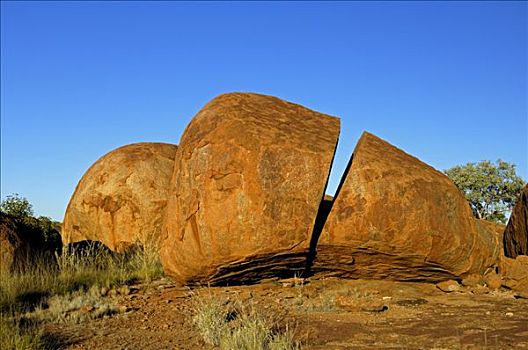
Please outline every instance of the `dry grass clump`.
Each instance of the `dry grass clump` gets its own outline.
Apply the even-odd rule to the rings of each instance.
[[[195,326],[207,344],[214,345],[219,345],[226,327],[227,319],[227,314],[225,302],[222,302],[209,294],[205,296],[196,296],[194,299],[194,314],[192,320]]]
[[[298,309],[301,311],[310,312],[331,313],[339,310],[336,303],[336,295],[333,293],[321,293],[316,299],[312,300],[308,303],[303,304],[303,307]]]
[[[109,287],[128,284],[134,281],[149,281],[162,276],[163,272],[157,253],[152,247],[139,246],[124,254],[116,254],[95,243],[91,243],[82,248],[65,248],[61,254],[57,254],[53,262],[42,260],[37,262],[20,273],[3,273],[0,277],[0,311],[14,307],[22,311],[27,311],[47,298],[53,295],[62,295],[81,290],[89,290],[91,286]]]
[[[291,350],[300,349],[300,344],[294,340],[293,333],[288,327],[281,328],[278,321],[268,314],[257,311],[254,305],[245,305],[238,301],[233,304],[209,293],[205,295],[197,295],[194,300],[194,309],[193,322],[206,343],[224,350]]]
[[[81,290],[63,295],[55,295],[49,298],[46,305],[37,307],[34,311],[26,314],[25,318],[32,321],[39,322],[70,323],[80,323],[87,320],[100,318],[105,316],[109,316],[124,311],[109,299],[102,296],[101,289],[97,286],[93,286],[87,291]]]
[[[67,247],[53,259],[33,259],[31,265],[20,269],[13,273],[3,271],[0,276],[0,304],[1,330],[0,349],[32,349],[43,348],[39,326],[42,322],[81,322],[86,319],[102,317],[118,312],[117,306],[103,301],[100,291],[102,287],[106,289],[139,281],[149,282],[163,275],[156,245],[138,246],[123,254],[116,254],[96,243],[90,243],[81,247]]]
[[[142,281],[149,282],[155,279],[162,277],[164,273],[159,254],[159,244],[158,240],[153,238],[147,239],[146,243],[136,245],[135,249],[130,253],[127,262],[130,271],[132,271],[132,278],[138,279]]]
[[[326,288],[326,287],[318,292],[316,297],[308,299],[302,299],[305,301],[297,309],[298,311],[307,312],[311,312],[330,313],[340,311],[354,305],[358,306],[365,302],[365,300],[369,301],[374,299],[377,295],[377,293],[367,290],[363,290],[356,287],[343,286],[336,289],[334,288]]]
[[[0,349],[10,350],[13,349],[40,349],[45,348],[42,339],[42,331],[31,325],[24,325],[14,313],[10,312],[2,312],[0,315]]]
[[[55,256],[55,260],[37,260],[32,264],[19,272],[11,273],[3,273],[0,280],[0,311],[10,308],[23,312],[30,310],[41,303],[47,298],[53,295],[62,295],[78,290],[86,289],[93,285],[109,286],[118,283],[124,279],[117,266],[116,262],[105,252],[94,245],[82,250],[72,249],[65,249],[62,253]]]

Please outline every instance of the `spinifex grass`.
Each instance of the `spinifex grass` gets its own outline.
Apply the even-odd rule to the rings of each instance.
[[[193,323],[207,344],[217,346],[223,350],[291,350],[300,349],[300,344],[293,339],[293,333],[288,326],[280,328],[278,320],[267,313],[257,311],[254,305],[239,302],[231,303],[208,292],[201,295],[197,294],[194,299],[194,306]]]
[[[115,254],[96,244],[89,244],[82,248],[67,248],[53,258],[32,259],[32,266],[26,266],[13,273],[3,272],[0,276],[0,314],[2,325],[0,334],[2,349],[30,349],[42,347],[38,344],[41,331],[37,326],[43,321],[55,321],[61,317],[41,317],[35,325],[30,322],[21,327],[20,321],[22,314],[31,312],[37,308],[41,310],[48,301],[67,300],[77,302],[82,293],[101,287],[108,288],[126,284],[135,281],[149,281],[162,276],[162,271],[155,246],[139,246],[123,254]],[[64,296],[61,300],[57,296]]]
[[[23,325],[15,313],[11,311],[4,310],[4,311],[0,313],[0,349],[43,349],[42,335],[42,331],[39,329],[30,325]]]

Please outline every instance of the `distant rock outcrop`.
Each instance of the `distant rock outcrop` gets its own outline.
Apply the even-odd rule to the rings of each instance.
[[[443,174],[377,137],[365,132],[356,147],[348,169],[343,178],[317,246],[317,256],[313,269],[344,277],[359,278],[370,278],[437,282],[470,273],[484,273],[486,269],[496,263],[499,255],[499,240],[496,234],[473,218],[469,205],[454,184]]]
[[[519,198],[514,208],[504,233],[504,255],[511,258],[515,258],[519,255],[528,255],[528,183],[523,189]]]
[[[3,272],[22,272],[33,269],[36,264],[50,266],[56,263],[55,254],[61,252],[62,246],[59,233],[60,227],[47,218],[21,217],[15,217],[0,211],[0,270]]]
[[[64,244],[88,240],[101,242],[113,251],[121,251],[135,243],[155,243],[159,240],[162,222],[167,200],[170,182],[174,169],[174,161],[177,145],[159,143],[138,143],[121,147],[105,155],[92,165],[82,177],[68,205],[64,219],[62,236]]]
[[[232,93],[219,96],[206,105],[194,118],[182,136],[176,158],[176,170],[167,209],[167,219],[164,225],[165,239],[160,253],[166,273],[183,283],[240,283],[272,275],[291,274],[304,268],[308,254],[311,236],[320,203],[323,197],[339,133],[339,119],[269,96],[244,93]]]
[[[13,271],[25,253],[26,244],[20,236],[15,219],[1,212],[0,213],[0,271],[3,273]]]

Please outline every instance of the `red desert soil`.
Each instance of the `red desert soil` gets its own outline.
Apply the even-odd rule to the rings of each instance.
[[[127,308],[128,312],[113,317],[91,321],[78,325],[48,325],[47,330],[52,337],[67,341],[66,349],[213,349],[202,341],[191,321],[193,297],[201,293],[211,293],[227,300],[249,303],[259,310],[270,310],[295,329],[296,338],[301,341],[303,349],[528,349],[528,299],[515,299],[511,292],[504,289],[492,291],[482,286],[472,287],[461,287],[460,291],[448,293],[441,292],[434,284],[369,280],[311,279],[274,280],[247,286],[222,287],[189,289],[176,286],[165,278],[147,285],[131,286],[129,295],[116,295],[114,300]]]

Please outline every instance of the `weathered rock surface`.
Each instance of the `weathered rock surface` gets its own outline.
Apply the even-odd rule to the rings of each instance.
[[[506,225],[500,223],[492,222],[487,220],[477,219],[477,220],[489,230],[496,233],[498,235],[496,236],[500,238],[501,245],[502,244],[504,231],[505,231]]]
[[[23,253],[25,246],[25,244],[19,234],[15,220],[9,216],[1,212],[0,213],[0,271],[3,273],[12,271],[19,262],[18,261]]]
[[[523,189],[519,198],[514,208],[504,233],[504,255],[513,259],[519,255],[528,255],[528,183]]]
[[[145,244],[158,243],[161,231],[161,227],[172,175],[174,170],[174,162],[177,146],[163,143],[138,143],[121,147],[105,155],[92,165],[82,177],[68,205],[64,219],[62,236],[64,244],[88,240],[101,242],[113,251],[121,251],[137,242]]]
[[[499,252],[504,252],[504,247],[503,243],[504,239],[504,233],[506,226],[506,225],[499,223],[493,222],[486,220],[481,219],[477,219],[477,222],[486,229],[491,232],[495,232],[499,245]]]
[[[514,259],[506,257],[502,257],[501,262],[501,267],[500,271],[502,276],[502,283],[505,287],[509,288],[514,291],[517,295],[524,298],[528,298],[528,256],[524,255],[520,255]]]
[[[436,287],[442,291],[448,293],[458,291],[460,290],[460,286],[458,282],[454,280],[445,280],[447,281],[443,281],[436,284]]]
[[[468,274],[464,276],[464,277],[461,281],[462,285],[466,287],[474,287],[485,284],[484,276],[482,274],[476,273],[471,273],[473,274]]]
[[[304,267],[309,249],[311,236],[319,206],[322,201],[339,133],[339,119],[270,96],[242,93],[233,93],[219,96],[207,104],[193,119],[182,136],[176,158],[178,176],[174,176],[164,229],[165,239],[160,253],[166,273],[182,283],[221,283],[229,281],[242,282],[295,271]]]
[[[493,290],[499,289],[500,288],[502,284],[502,280],[501,275],[492,270],[491,272],[490,272],[484,276],[484,280],[486,284],[487,287]]]
[[[499,242],[496,234],[474,219],[468,204],[456,186],[443,174],[377,137],[365,132],[356,146],[351,163],[340,186],[318,244],[314,270],[351,278],[372,278],[436,282],[472,273],[484,273],[486,269],[496,263],[499,255]]]

